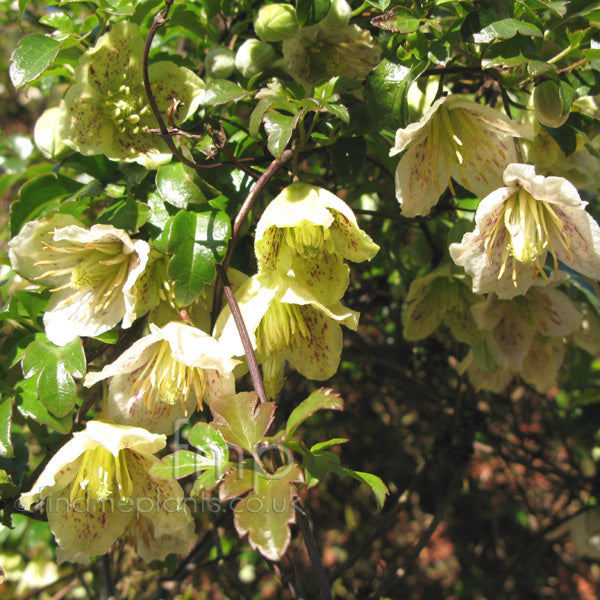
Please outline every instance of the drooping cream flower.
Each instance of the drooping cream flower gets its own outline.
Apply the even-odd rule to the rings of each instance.
[[[271,287],[264,285],[259,276],[253,276],[235,294],[253,346],[257,351],[257,360],[262,364],[266,392],[271,399],[277,394],[283,382],[283,368],[286,360],[305,377],[316,380],[325,380],[334,375],[338,368],[343,344],[341,324],[356,330],[358,323],[358,313],[346,308],[339,301],[325,307],[306,291],[301,295],[283,282]],[[215,328],[215,337],[236,356],[244,356],[243,346],[230,310],[227,306],[219,316]]]
[[[452,189],[452,179],[481,198],[501,184],[503,171],[508,164],[516,162],[517,158],[513,137],[533,138],[533,128],[528,124],[519,124],[498,111],[455,95],[439,98],[425,113],[418,123],[413,123],[397,131],[395,145],[390,152],[392,156],[404,151],[396,170],[396,195],[405,216],[412,217],[428,214],[448,185]]]
[[[464,364],[474,387],[499,392],[517,375],[541,392],[546,392],[554,386],[564,357],[565,347],[564,338],[578,331],[582,324],[582,315],[567,295],[554,287],[532,287],[525,295],[509,300],[501,300],[494,294],[490,294],[485,302],[471,306],[471,312],[484,337],[482,342],[474,347]]]
[[[381,50],[368,31],[362,29],[356,25],[344,24],[334,27],[318,24],[301,28],[295,36],[283,41],[284,67],[291,76],[309,91],[319,81],[337,76],[343,76],[361,81],[366,78],[370,71],[379,63]]]
[[[476,229],[465,234],[461,242],[450,245],[450,253],[455,263],[464,267],[473,280],[473,290],[478,293],[494,292],[501,298],[510,298],[526,292],[537,278],[550,281],[543,267],[549,252],[553,258],[553,278],[557,277],[560,269],[559,262],[592,279],[600,279],[600,227],[585,210],[587,203],[582,201],[575,187],[564,178],[536,176],[534,166],[520,164],[510,164],[504,174],[505,186],[492,192],[480,204],[475,215]]]
[[[170,552],[186,552],[188,544],[194,536],[193,520],[183,502],[183,491],[176,481],[156,479],[149,474],[151,466],[160,461],[153,455],[167,444],[165,436],[152,434],[141,428],[91,421],[54,455],[30,491],[21,495],[21,503],[28,511],[37,501],[44,500],[49,524],[58,544],[57,561],[89,562],[90,557],[105,554],[119,537],[130,538],[143,560],[163,559]]]
[[[349,268],[343,261],[361,262],[373,258],[379,249],[367,234],[359,228],[353,212],[339,197],[320,187],[301,183],[295,183],[287,187],[269,203],[257,225],[255,237],[255,249],[260,274],[263,280],[271,275],[286,279],[286,283],[300,295],[303,287],[322,304],[329,305],[341,299],[349,283]]]
[[[203,331],[179,322],[172,322],[160,328],[150,323],[150,334],[137,341],[116,360],[97,373],[88,373],[83,384],[88,387],[104,379],[111,378],[107,400],[109,418],[120,424],[140,426],[156,433],[172,434],[196,409],[201,409],[203,400],[235,393],[233,369],[239,362],[226,353],[225,347]]]
[[[95,336],[109,330],[123,320],[123,327],[130,327],[135,315],[139,316],[139,309],[136,305],[136,286],[147,261],[150,246],[143,240],[131,240],[127,233],[110,225],[98,224],[86,230],[77,219],[67,214],[55,214],[44,219],[26,223],[20,233],[9,242],[9,255],[12,266],[22,277],[51,288],[52,294],[44,315],[44,323],[48,339],[55,344],[64,345],[78,336]]]
[[[127,22],[115,23],[110,30],[99,38],[95,46],[83,54],[75,75],[77,83],[68,89],[61,106],[59,128],[60,138],[68,145],[84,155],[104,154],[112,160],[135,161],[150,169],[154,169],[171,159],[171,153],[160,137],[146,132],[147,128],[156,128],[157,124],[150,108],[143,84],[142,71],[142,58],[144,41],[136,24]],[[171,105],[178,102],[177,118],[182,121],[190,117],[196,110],[201,100],[204,83],[191,71],[167,60],[150,64],[148,71],[153,93],[163,117]]]

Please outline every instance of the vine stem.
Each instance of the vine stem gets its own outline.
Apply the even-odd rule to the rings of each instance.
[[[243,203],[234,221],[231,238],[221,265],[224,273],[226,273],[228,269],[232,254],[240,234],[241,229],[247,218],[249,213],[258,197],[268,182],[282,165],[288,162],[293,156],[292,150],[287,149],[282,153],[281,158],[274,159],[257,181]],[[223,286],[222,278],[218,278],[215,284],[215,288],[213,297],[212,320],[213,327],[222,302]]]

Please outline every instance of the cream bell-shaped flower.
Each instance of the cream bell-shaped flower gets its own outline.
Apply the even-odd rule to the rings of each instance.
[[[405,216],[412,217],[428,214],[448,185],[453,192],[452,179],[481,198],[502,183],[502,174],[507,164],[518,161],[513,138],[518,137],[534,138],[533,127],[528,124],[520,124],[496,110],[455,95],[439,98],[424,114],[418,123],[413,123],[396,132],[395,145],[390,152],[391,156],[404,152],[396,169],[396,195]]]
[[[145,267],[150,249],[146,241],[140,240],[131,240],[127,233],[110,225],[98,224],[87,229],[73,216],[66,214],[55,214],[44,219],[26,223],[20,233],[9,242],[9,258],[14,269],[25,278],[50,288],[52,293],[44,315],[44,324],[48,340],[57,345],[65,345],[79,335],[92,337],[109,330],[123,320],[123,327],[129,327],[139,310],[136,306],[138,280]]]
[[[511,164],[506,169],[504,175],[505,186],[494,191],[482,200],[475,214],[476,229],[464,235],[461,242],[450,244],[450,254],[457,265],[464,267],[473,280],[473,291],[480,293],[494,292],[501,298],[509,299],[526,292],[539,277],[548,283],[550,279],[544,268],[548,252],[552,255],[554,280],[558,277],[560,269],[559,262],[592,279],[600,279],[600,227],[585,209],[587,202],[582,201],[575,187],[565,179],[558,177],[544,177],[536,174],[533,165]]]
[[[82,55],[74,78],[79,82],[67,89],[60,112],[59,129],[60,138],[69,146],[85,155],[104,154],[112,160],[135,161],[152,170],[171,160],[172,154],[160,137],[147,132],[148,128],[156,127],[156,121],[149,105],[142,79],[142,59],[144,42],[137,25],[127,22],[115,23],[110,30],[99,38],[95,46]],[[199,106],[205,85],[202,80],[190,70],[169,61],[163,61],[149,64],[148,72],[154,96],[161,113],[165,116],[170,106],[176,103],[178,108],[174,115],[179,122],[189,118]]]
[[[143,560],[163,559],[168,553],[186,552],[189,542],[194,536],[194,522],[183,501],[183,490],[176,481],[153,478],[149,473],[151,466],[160,461],[153,454],[166,445],[165,435],[155,435],[141,428],[91,421],[83,431],[78,432],[52,457],[30,491],[21,495],[20,502],[27,511],[37,502],[43,500],[49,524],[58,544],[57,554],[58,562],[70,561],[87,563],[91,557],[105,554],[119,537],[129,538]]]
[[[170,434],[180,427],[196,409],[201,410],[203,400],[235,393],[235,384],[232,372],[239,361],[232,358],[223,345],[206,333],[189,325],[178,322],[171,322],[161,328],[150,323],[150,334],[138,340],[115,361],[96,373],[88,373],[83,384],[88,387],[102,380],[111,378],[107,401],[109,418],[117,423],[140,426],[156,433]]]
[[[259,276],[252,276],[235,294],[253,346],[257,351],[257,359],[262,365],[266,393],[271,398],[275,397],[283,382],[283,368],[286,360],[305,377],[315,380],[325,380],[334,375],[338,368],[343,344],[341,324],[356,331],[358,324],[358,313],[346,308],[339,301],[325,307],[306,291],[301,294],[283,281],[270,287],[265,286]],[[215,327],[215,337],[236,356],[244,356],[244,350],[239,334],[230,310],[227,306],[220,314]]]
[[[260,274],[263,281],[270,275],[286,279],[289,286],[301,295],[300,287],[306,289],[321,303],[328,305],[341,299],[349,283],[349,268],[342,260],[361,262],[373,258],[380,248],[359,227],[353,212],[339,197],[321,187],[300,183],[294,183],[286,188],[268,204],[257,225],[255,237],[255,250]]]

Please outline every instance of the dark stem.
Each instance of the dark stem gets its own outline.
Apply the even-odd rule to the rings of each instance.
[[[259,368],[249,335],[238,305],[237,301],[227,277],[225,268],[221,265],[216,265],[218,277],[217,281],[220,282],[237,328],[244,348],[252,381],[254,388],[257,393],[261,403],[267,402],[266,394],[264,388]]]
[[[244,202],[237,215],[234,222],[232,234],[222,265],[223,270],[226,274],[230,261],[242,227],[254,203],[268,182],[278,169],[292,158],[293,154],[289,149],[283,152],[281,157],[272,161],[265,171],[257,181]],[[221,306],[223,289],[221,280],[218,278],[215,284],[215,288],[213,298],[213,308],[212,321],[213,327]]]
[[[298,500],[295,504],[296,509],[297,521],[302,533],[312,566],[320,588],[323,600],[333,600],[328,580],[324,570],[316,544],[308,518]]]
[[[111,575],[110,560],[108,554],[104,554],[101,559],[102,563],[102,573],[104,585],[104,588],[107,600],[114,600],[115,596],[115,593]]]

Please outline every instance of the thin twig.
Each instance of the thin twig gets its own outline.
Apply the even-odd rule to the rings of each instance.
[[[279,168],[291,159],[293,155],[292,151],[288,149],[283,152],[281,157],[272,161],[265,171],[257,181],[245,200],[236,217],[233,226],[232,234],[222,265],[225,274],[229,266],[230,260],[242,227],[245,222],[254,203],[266,185]],[[212,321],[213,327],[221,306],[223,290],[221,279],[216,280],[213,298],[213,310]]]
[[[114,600],[115,596],[114,586],[112,581],[109,554],[104,554],[101,559],[102,565],[102,573],[104,585],[105,592],[108,600]]]
[[[217,281],[220,282],[230,308],[244,348],[253,385],[261,403],[266,403],[267,400],[262,379],[256,358],[248,332],[236,299],[227,277],[225,269],[222,265],[216,265],[218,277]]]

